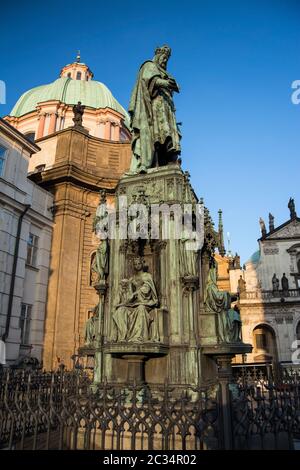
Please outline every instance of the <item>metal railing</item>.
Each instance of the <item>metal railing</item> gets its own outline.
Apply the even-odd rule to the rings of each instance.
[[[300,436],[300,377],[297,371],[285,372],[275,380],[271,375],[255,369],[235,371],[235,379],[228,383],[229,401],[223,403],[219,384],[205,388],[185,386],[181,388],[167,384],[138,385],[134,383],[120,384],[104,383],[94,392],[89,378],[82,372],[66,372],[62,370],[49,373],[33,372],[5,371],[0,374],[0,449],[35,449],[138,450],[199,450],[224,448],[224,429],[232,435],[230,448],[241,449],[254,449],[258,448],[293,449],[293,439]]]
[[[102,384],[94,394],[88,385],[86,377],[80,374],[64,372],[47,374],[43,376],[29,374],[4,376],[1,386],[0,433],[0,444],[2,448],[13,449],[114,449],[118,450],[127,449],[207,449],[219,447],[219,413],[216,389],[206,389],[189,387],[179,390],[167,384],[148,387],[135,384]]]
[[[249,369],[241,369],[235,377],[238,386],[237,393],[232,393],[232,426],[234,449],[294,449],[294,440],[300,438],[300,372],[294,369],[277,371],[276,376],[272,376],[272,371],[253,367]]]

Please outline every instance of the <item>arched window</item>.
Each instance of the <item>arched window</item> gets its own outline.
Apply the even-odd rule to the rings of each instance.
[[[29,132],[25,134],[26,138],[32,142],[34,142],[35,138],[35,132]]]
[[[67,75],[68,78],[71,78],[71,73],[70,71]]]
[[[81,72],[77,72],[76,76],[76,80],[81,80],[81,74],[82,76]]]
[[[262,324],[257,326],[253,331],[253,344],[254,348],[253,353],[255,354],[254,358],[255,362],[263,362],[267,360],[270,361],[277,361],[277,354],[276,339],[274,331],[269,325]]]

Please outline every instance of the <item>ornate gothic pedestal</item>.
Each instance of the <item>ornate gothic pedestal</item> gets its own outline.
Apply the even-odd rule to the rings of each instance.
[[[105,345],[104,351],[106,354],[110,354],[114,357],[118,357],[122,359],[125,365],[127,362],[126,382],[131,383],[135,382],[137,384],[145,384],[145,362],[151,358],[162,356],[168,354],[168,346],[163,344],[153,343],[140,344],[128,343],[111,343]]]
[[[190,184],[188,174],[184,173],[178,164],[171,164],[166,166],[149,169],[146,174],[137,174],[124,177],[120,180],[117,190],[117,215],[121,210],[121,198],[125,199],[128,209],[136,204],[143,205],[149,217],[146,226],[147,236],[135,239],[116,236],[110,243],[110,267],[107,309],[105,313],[104,368],[104,376],[107,380],[123,382],[134,377],[136,381],[145,381],[149,383],[165,383],[198,385],[200,380],[198,363],[199,337],[197,312],[200,273],[198,251],[190,251],[186,249],[187,238],[176,238],[177,222],[174,207],[183,210],[187,203],[191,211],[191,218],[195,214],[197,199]],[[146,285],[151,287],[157,300],[153,308],[147,307],[148,313],[141,313],[133,310],[140,304],[143,309],[143,302],[132,307],[126,301],[118,300],[123,295],[122,288],[126,288],[126,282],[133,283],[136,275],[134,264],[137,258],[142,259]],[[126,328],[127,320],[123,321],[124,315],[130,323],[134,317],[143,318],[149,315],[149,324],[147,328],[141,326],[141,336],[145,338],[145,330],[149,328],[148,340],[135,343],[136,332],[132,338],[130,332],[137,329],[131,325]],[[170,211],[167,223],[169,234],[163,236],[164,219],[161,210],[158,214],[157,236],[153,237],[151,215],[153,208],[162,205]],[[134,224],[133,217],[128,215],[123,221],[119,221],[117,236],[120,228],[127,230],[127,224]],[[140,320],[133,321],[140,325]],[[126,374],[124,369],[126,363]]]

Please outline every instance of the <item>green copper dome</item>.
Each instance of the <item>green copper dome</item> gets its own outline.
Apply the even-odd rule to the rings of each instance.
[[[35,110],[38,103],[53,100],[57,100],[69,105],[73,105],[80,101],[85,106],[93,108],[110,108],[124,115],[126,127],[129,127],[129,116],[125,110],[113,96],[109,89],[103,83],[92,80],[87,81],[81,80],[75,80],[66,77],[62,77],[49,84],[36,87],[24,93],[19,99],[11,111],[10,116],[19,117]]]
[[[257,264],[259,262],[260,258],[260,252],[259,250],[255,252],[254,252],[247,262],[248,263]]]

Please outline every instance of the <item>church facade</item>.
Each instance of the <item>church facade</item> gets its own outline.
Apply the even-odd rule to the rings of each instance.
[[[284,223],[277,227],[274,226],[274,217],[269,214],[269,230],[267,230],[261,218],[261,237],[258,241],[259,248],[245,264],[245,270],[229,267],[231,286],[231,291],[239,293],[239,305],[242,322],[243,340],[253,345],[252,353],[243,358],[238,358],[238,363],[255,364],[271,364],[275,366],[279,364],[285,367],[299,366],[298,342],[300,338],[300,220],[296,213],[293,200],[289,201],[290,218]]]

